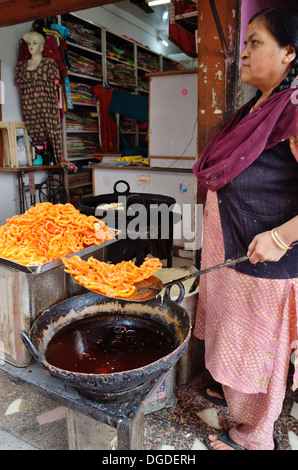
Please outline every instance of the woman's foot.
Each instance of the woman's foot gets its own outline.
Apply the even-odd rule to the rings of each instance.
[[[207,436],[209,437],[208,438],[210,445],[213,449],[214,450],[236,450],[224,442],[219,439],[219,434],[211,434]]]
[[[215,390],[214,390],[211,388],[206,388],[206,394],[211,397],[214,397],[218,399],[222,400],[224,399],[223,395],[222,395]]]
[[[224,431],[218,434],[211,434],[206,437],[206,443],[207,447],[211,450],[248,450],[235,442],[230,438],[229,433],[228,431]],[[274,438],[273,437],[274,445],[274,450],[279,450],[279,445],[278,441]]]
[[[211,434],[207,436],[206,441],[207,447],[211,450],[246,450],[245,448],[241,446],[236,443],[230,438],[229,433],[228,431],[224,431],[218,434]]]
[[[227,403],[225,399],[223,390],[221,384],[217,383],[214,383],[206,388],[205,391],[205,397],[210,401],[218,405],[222,406],[227,407]]]

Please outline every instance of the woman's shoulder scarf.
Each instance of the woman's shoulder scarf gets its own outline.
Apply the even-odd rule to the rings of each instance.
[[[265,100],[251,113],[244,116],[247,105],[242,106],[214,135],[201,154],[193,169],[198,181],[198,191],[205,198],[208,190],[217,191],[223,187],[254,162],[263,151],[272,147],[284,140],[291,139],[292,150],[298,162],[297,146],[295,149],[295,141],[293,137],[298,136],[298,85],[289,89],[276,93]]]

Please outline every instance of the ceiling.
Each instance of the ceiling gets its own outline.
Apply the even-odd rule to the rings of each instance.
[[[165,54],[178,54],[182,52],[175,44],[168,40],[169,22],[170,8],[170,4],[161,5],[152,7],[153,11],[152,13],[147,13],[139,7],[128,0],[124,0],[116,3],[113,3],[112,8],[114,13],[117,11],[120,17],[123,12],[130,15],[134,18],[144,23],[144,27],[148,26],[152,28],[156,33],[156,37],[160,37],[162,40],[166,40],[168,43]],[[167,18],[164,17],[167,12]],[[107,8],[110,5],[106,5]]]
[[[0,22],[0,27],[12,25],[52,16],[64,13],[77,11],[100,6],[117,5],[121,14],[122,11],[127,13],[150,26],[157,31],[166,31],[168,26],[168,21],[162,20],[162,16],[165,11],[169,11],[169,5],[160,6],[154,7],[154,13],[146,13],[139,7],[133,4],[128,0],[123,1],[115,0],[15,0],[11,1],[7,0],[0,0],[1,9]]]
[[[125,12],[129,14],[148,25],[156,31],[165,33],[167,35],[168,31],[170,4],[161,5],[151,8],[154,10],[153,13],[148,13],[144,12],[141,8],[127,0],[113,4],[114,8]],[[168,12],[168,17],[164,20],[163,15]]]
[[[156,32],[156,36],[161,38],[167,40],[168,34],[169,17],[165,18],[163,14],[169,13],[170,9],[169,4],[153,7],[153,13],[145,13],[140,7],[127,0],[123,1],[115,0],[17,0],[19,1],[0,0],[1,9],[0,22],[0,27],[7,26],[53,16],[64,13],[101,6],[107,7],[111,6],[116,9],[117,15],[131,15],[132,23],[137,19],[139,28],[140,22],[144,23],[144,31],[148,30],[148,26]],[[167,54],[175,54],[181,52],[174,44],[168,41],[169,45],[167,50]],[[133,2],[145,2],[149,0],[132,0]]]

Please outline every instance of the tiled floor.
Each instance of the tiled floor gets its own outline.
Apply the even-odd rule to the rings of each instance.
[[[207,433],[214,432],[218,429],[228,429],[233,423],[227,409],[213,404],[205,399],[202,392],[207,381],[208,374],[204,372],[188,384],[177,386],[176,391],[177,402],[174,406],[145,415],[145,429],[144,450],[206,450],[204,440]],[[37,394],[19,385],[14,384],[6,378],[0,377],[0,450],[68,450],[68,445],[66,419],[66,410],[54,401]],[[276,424],[275,433],[280,445],[281,450],[298,450],[298,394],[293,392],[288,388],[282,414]]]
[[[146,422],[146,434],[145,449],[161,449],[164,443],[174,449],[196,449],[200,450],[204,449],[204,443],[206,434],[217,432],[217,430],[229,429],[233,424],[233,420],[229,413],[227,408],[215,405],[204,398],[204,388],[209,382],[209,374],[206,371],[187,385],[178,386],[176,390],[177,402],[176,406],[171,408],[162,410],[148,416]],[[275,426],[275,434],[280,446],[280,450],[298,450],[298,390],[294,393],[288,387],[282,413]]]

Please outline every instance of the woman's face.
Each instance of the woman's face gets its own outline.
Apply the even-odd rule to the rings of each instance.
[[[283,63],[284,58],[288,55],[288,47],[281,47],[272,34],[267,29],[262,20],[257,18],[249,26],[245,42],[245,49],[241,55],[243,63],[240,69],[241,73],[241,79],[244,83],[248,83],[264,92],[264,91],[274,89],[288,74],[290,67],[290,61]]]

